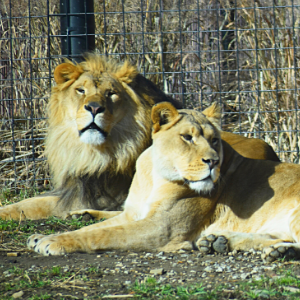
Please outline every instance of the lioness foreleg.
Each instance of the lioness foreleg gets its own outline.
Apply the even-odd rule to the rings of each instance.
[[[16,220],[28,219],[35,220],[47,218],[53,216],[54,210],[59,199],[59,197],[53,196],[48,196],[42,197],[35,197],[31,198],[9,205],[0,208],[0,218],[7,220],[13,219]]]
[[[29,248],[44,255],[62,255],[66,253],[79,252],[97,252],[97,251],[114,249],[118,250],[150,250],[157,249],[167,244],[169,237],[168,230],[165,225],[154,220],[150,219],[145,219],[138,221],[128,222],[121,225],[113,225],[113,219],[116,220],[124,214],[120,215],[103,222],[85,227],[79,230],[50,236],[34,235],[29,238],[27,243]],[[111,226],[106,224],[112,224]]]

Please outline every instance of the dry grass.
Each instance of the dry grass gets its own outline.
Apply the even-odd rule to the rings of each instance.
[[[261,137],[271,144],[284,161],[298,161],[298,97],[297,87],[299,79],[295,71],[299,66],[297,50],[299,43],[299,8],[283,7],[292,3],[288,0],[276,1],[277,7],[273,8],[270,1],[257,1],[243,0],[237,1],[238,10],[232,10],[232,1],[220,0],[221,10],[216,10],[216,1],[207,0],[201,1],[192,0],[175,2],[170,0],[161,1],[157,0],[143,1],[143,20],[141,16],[141,1],[131,0],[122,5],[122,1],[105,1],[105,15],[103,2],[95,1],[96,41],[96,49],[101,53],[115,56],[121,59],[126,57],[137,63],[143,73],[167,92],[184,101],[187,107],[201,108],[216,100],[224,104],[224,128],[236,132],[243,132],[244,135]],[[45,112],[52,83],[51,75],[55,66],[59,62],[60,48],[59,32],[60,28],[58,13],[59,0],[42,1],[30,0],[30,8],[27,1],[0,0],[0,42],[1,46],[0,59],[0,128],[0,186],[22,188],[31,186],[37,178],[37,188],[48,184],[49,175],[43,155],[43,141],[46,131],[46,116]],[[294,5],[300,5],[300,0],[294,0]],[[48,9],[51,17],[47,18]],[[11,20],[5,16],[12,16]]]

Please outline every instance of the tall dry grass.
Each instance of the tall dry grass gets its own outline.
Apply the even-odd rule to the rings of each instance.
[[[298,81],[297,71],[299,57],[297,53],[299,45],[299,8],[300,0],[293,1],[294,5],[288,0],[276,1],[276,7],[273,7],[273,1],[238,0],[236,10],[233,2],[228,0],[213,1],[209,0],[195,1],[148,0],[144,1],[130,0],[132,1],[95,1],[96,48],[100,53],[123,59],[128,58],[137,64],[142,72],[162,89],[182,101],[190,108],[202,108],[214,101],[222,102],[224,111],[224,129],[244,134],[250,137],[261,137],[273,146],[283,160],[296,162],[298,158]],[[23,188],[35,183],[37,187],[42,187],[49,182],[49,174],[43,155],[43,141],[46,131],[45,109],[53,82],[51,78],[54,68],[60,60],[60,41],[57,35],[61,32],[58,14],[59,0],[40,1],[31,0],[29,6],[27,0],[14,1],[0,0],[0,42],[1,46],[0,59],[0,125],[1,129],[0,142],[0,186]]]
[[[257,1],[239,0],[240,10],[234,23],[230,24],[231,28],[238,31],[235,42],[241,53],[237,76],[240,76],[239,88],[235,98],[230,101],[230,105],[243,114],[239,114],[239,124],[230,124],[229,128],[234,131],[248,131],[248,136],[261,136],[278,151],[281,159],[285,161],[298,162],[299,158],[299,141],[298,137],[299,123],[299,94],[298,90],[299,82],[298,70],[300,65],[299,60],[299,24],[300,20],[299,13],[299,1],[276,1],[276,6],[270,1]],[[248,9],[254,5],[256,9]],[[223,4],[228,6],[228,0]]]

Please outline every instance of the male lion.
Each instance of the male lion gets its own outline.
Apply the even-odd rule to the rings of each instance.
[[[299,254],[300,227],[299,223],[300,211],[300,165],[261,160],[252,160],[239,155],[229,144],[221,140],[220,132],[215,125],[220,116],[216,105],[212,105],[202,113],[191,110],[178,110],[169,103],[159,103],[152,108],[153,134],[153,143],[137,160],[136,171],[123,212],[101,223],[91,225],[76,231],[47,236],[33,235],[28,240],[28,247],[43,255],[59,255],[76,251],[89,252],[112,249],[131,250],[154,250],[173,251],[181,248],[190,249],[196,247],[205,253],[212,251],[224,252],[235,249],[240,250],[258,249],[264,251],[263,257],[268,260],[289,254]],[[97,215],[102,216],[100,210]]]
[[[151,143],[151,108],[156,102],[168,101],[179,107],[180,105],[160,91],[155,85],[138,73],[137,69],[127,61],[122,64],[110,61],[96,54],[89,54],[84,62],[76,65],[70,62],[62,63],[55,69],[54,76],[57,85],[53,88],[49,104],[49,128],[46,143],[46,152],[52,175],[55,188],[52,192],[0,208],[0,218],[7,219],[17,219],[24,217],[31,219],[41,219],[54,215],[65,218],[69,211],[83,209],[96,209],[115,210],[120,209],[127,196],[134,172],[136,159]],[[229,133],[224,132],[222,137],[243,155],[254,158],[279,160],[272,148],[262,141],[257,139],[249,139]],[[108,212],[106,218],[116,214]]]

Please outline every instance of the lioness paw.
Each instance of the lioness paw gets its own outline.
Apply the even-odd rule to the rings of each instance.
[[[288,260],[299,257],[299,249],[295,249],[292,243],[281,243],[279,244],[273,245],[267,248],[265,248],[262,254],[262,259],[267,262],[271,262],[281,258],[284,258]]]
[[[64,248],[57,243],[54,236],[46,236],[38,234],[37,234],[30,236],[27,241],[27,245],[29,249],[33,250],[38,253],[46,256],[55,255],[61,255],[65,254],[65,252]]]
[[[196,244],[200,252],[207,254],[216,252],[219,253],[227,253],[228,251],[228,241],[223,235],[217,236],[213,234],[210,234],[210,235],[202,237],[198,240]]]

